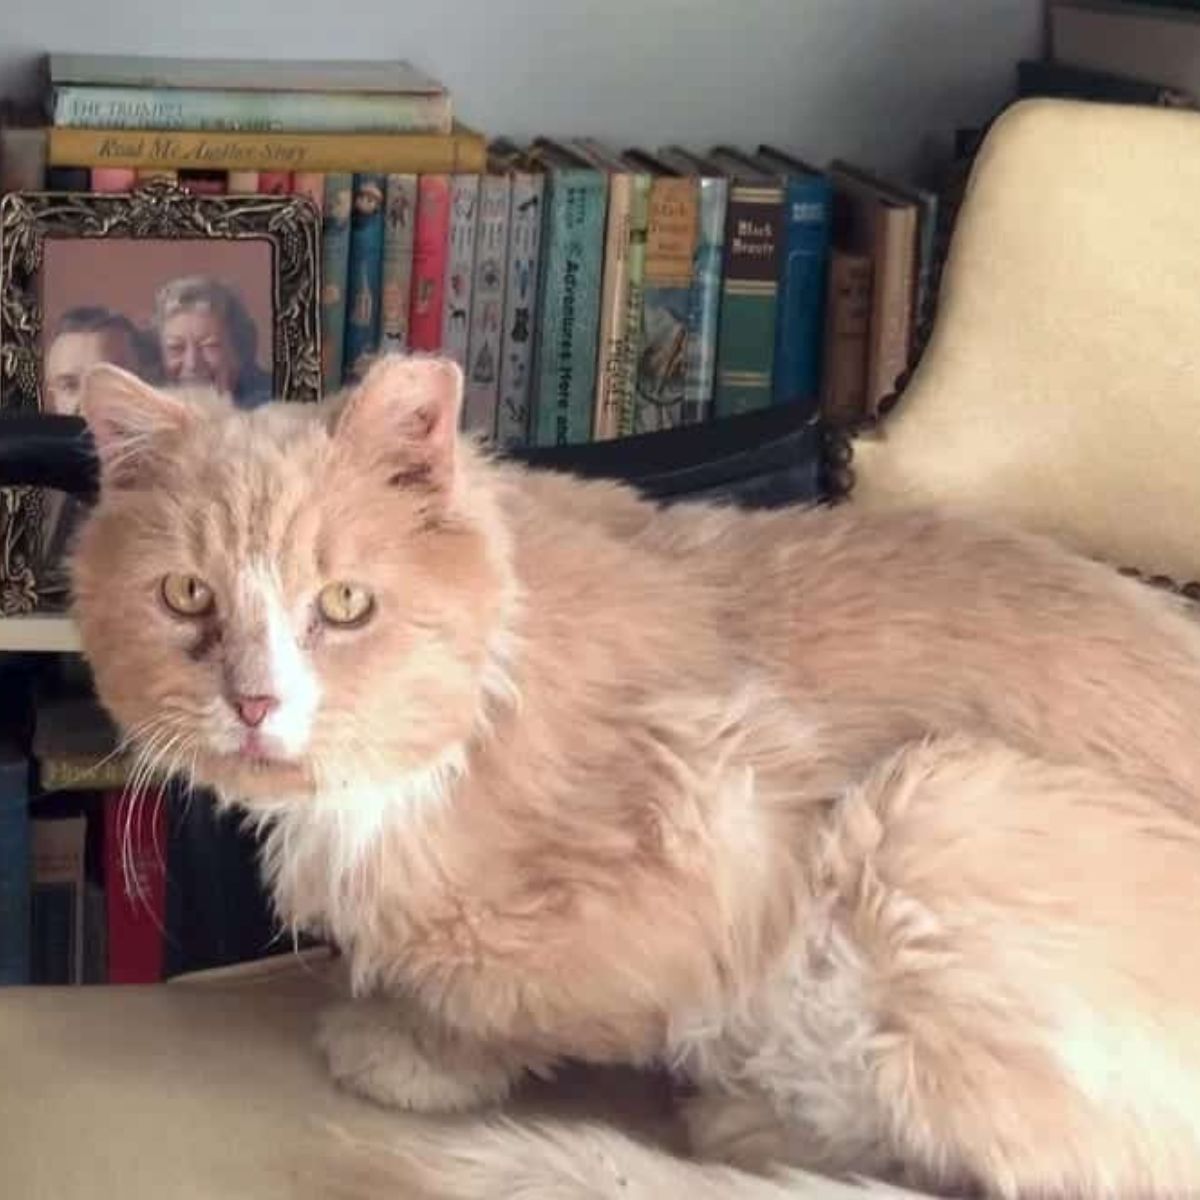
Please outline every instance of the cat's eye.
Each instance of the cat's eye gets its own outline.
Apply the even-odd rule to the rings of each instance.
[[[352,583],[336,582],[325,586],[318,595],[317,601],[320,614],[325,621],[334,626],[351,627],[362,625],[370,618],[374,609],[374,598],[367,589]]]
[[[204,616],[211,612],[214,606],[214,595],[212,589],[202,580],[195,576],[186,574],[170,574],[164,577],[161,586],[161,593],[163,601],[170,610],[180,616],[195,618]]]

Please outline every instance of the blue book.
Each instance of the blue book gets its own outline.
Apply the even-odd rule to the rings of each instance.
[[[31,851],[31,837],[28,811],[29,795],[29,761],[12,745],[4,742],[0,747],[0,985],[26,984],[30,982],[31,949],[30,945]]]
[[[384,208],[386,177],[383,173],[355,173],[354,180],[350,232],[346,316],[343,353],[343,381],[360,379],[369,361],[378,353],[381,339],[381,300],[385,227]]]
[[[774,404],[799,403],[809,406],[815,414],[819,406],[829,261],[831,249],[832,187],[828,178],[805,163],[769,146],[761,146],[756,160],[762,168],[780,176],[785,183],[785,250],[778,310],[775,355]]]

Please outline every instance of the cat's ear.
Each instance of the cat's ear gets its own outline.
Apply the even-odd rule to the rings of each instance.
[[[458,427],[463,395],[463,373],[454,361],[440,358],[410,358],[389,354],[374,362],[337,417],[334,436],[348,445],[358,458],[382,469],[391,484],[424,490],[434,497],[449,501],[455,490],[458,468]]]
[[[80,412],[92,436],[100,462],[101,486],[107,488],[136,487],[156,459],[157,449],[164,435],[184,432],[195,415],[185,401],[154,388],[126,370],[110,364],[100,364],[89,369],[83,379]]]

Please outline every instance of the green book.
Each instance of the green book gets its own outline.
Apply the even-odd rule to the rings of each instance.
[[[768,407],[772,403],[777,309],[784,239],[784,187],[779,179],[748,166],[737,154],[718,146],[707,159],[729,182],[723,257],[722,288],[713,407],[714,417],[732,416]]]

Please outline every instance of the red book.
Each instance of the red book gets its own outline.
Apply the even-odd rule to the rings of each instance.
[[[140,984],[161,982],[163,976],[164,956],[166,873],[165,805],[163,796],[150,790],[136,799],[129,793],[117,790],[104,795],[104,860],[108,945],[108,979],[113,984]]]
[[[319,212],[323,211],[325,188],[325,174],[320,172],[298,172],[293,173],[291,180],[291,189],[294,194],[306,196],[311,200]]]
[[[292,173],[285,171],[260,171],[258,182],[259,193],[265,195],[284,195],[292,193]]]
[[[96,193],[125,193],[133,190],[137,182],[137,171],[132,168],[106,167],[91,168],[90,177],[91,190]]]
[[[443,312],[450,220],[450,177],[445,174],[421,175],[418,184],[417,210],[414,231],[412,276],[410,302],[409,346],[412,351],[435,353],[442,349]]]

